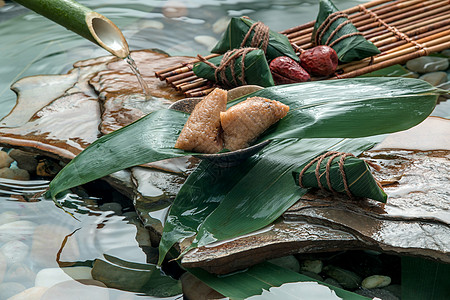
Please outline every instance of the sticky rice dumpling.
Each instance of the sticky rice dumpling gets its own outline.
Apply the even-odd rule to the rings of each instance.
[[[224,136],[224,147],[229,150],[232,151],[244,148],[249,146],[251,142],[257,138],[261,134],[272,125],[279,121],[281,118],[285,117],[289,110],[289,106],[277,101],[259,97],[252,97],[231,107],[225,112],[220,112],[220,119]]]
[[[255,48],[242,48],[228,51],[223,55],[206,60],[200,56],[201,62],[194,64],[193,71],[196,76],[217,82],[226,87],[235,87],[243,85],[258,85],[264,87],[269,87],[275,85],[270,71],[269,66],[263,51]]]
[[[287,56],[298,62],[299,59],[286,36],[277,32],[271,30],[261,22],[257,22],[246,17],[233,17],[230,22],[227,29],[224,33],[220,40],[211,51],[213,53],[223,54],[229,50],[245,47],[254,47],[261,48],[266,55],[268,61],[280,56]]]
[[[306,164],[293,171],[293,176],[296,184],[304,188],[318,188],[336,193],[341,193],[346,194],[351,198],[367,198],[386,203],[387,196],[380,185],[373,176],[366,161],[362,159],[353,156],[352,154],[332,151],[318,156]]]
[[[220,112],[226,111],[227,97],[227,91],[217,88],[199,102],[195,107],[182,130],[176,142],[175,147],[176,148],[184,150],[205,153],[215,153],[220,151],[223,147],[223,143],[220,134]]]

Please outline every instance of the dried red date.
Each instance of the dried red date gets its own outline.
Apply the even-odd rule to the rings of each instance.
[[[334,49],[330,47],[321,45],[304,51],[300,55],[300,64],[309,74],[317,76],[327,76],[332,75],[335,71],[337,67],[338,63],[338,57]]]
[[[269,65],[275,84],[289,84],[293,83],[309,81],[310,80],[310,76],[297,62],[290,58],[285,56],[274,58]]]

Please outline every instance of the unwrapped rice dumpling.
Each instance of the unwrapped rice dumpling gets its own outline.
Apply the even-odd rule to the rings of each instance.
[[[294,171],[293,174],[296,184],[304,188],[321,188],[336,193],[342,193],[347,194],[350,198],[357,197],[367,198],[386,203],[387,196],[379,184],[373,176],[367,164],[364,160],[347,153],[333,152],[327,152],[317,157]]]
[[[337,53],[339,61],[345,63],[362,59],[368,57],[376,55],[380,53],[379,49],[372,43],[364,38],[354,25],[351,23],[346,15],[338,10],[330,0],[320,0],[320,6],[319,13],[316,20],[312,37],[313,44],[320,45],[327,45],[333,48]]]
[[[205,153],[215,153],[220,151],[223,147],[223,143],[220,134],[220,112],[226,111],[227,99],[227,91],[217,88],[216,88],[200,102],[195,107],[182,130],[176,142],[175,147],[176,148],[184,150]]]
[[[220,112],[220,118],[224,136],[224,147],[229,150],[232,151],[248,147],[250,143],[272,125],[279,121],[281,118],[285,117],[289,110],[289,107],[281,102],[260,97],[252,97],[231,107],[225,112]]]

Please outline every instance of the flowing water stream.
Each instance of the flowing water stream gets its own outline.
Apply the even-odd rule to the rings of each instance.
[[[133,73],[135,74],[138,81],[143,91],[143,94],[145,98],[145,100],[151,100],[152,98],[150,91],[150,90],[147,84],[144,80],[140,72],[136,63],[131,56],[132,55],[128,55],[124,60],[129,66]]]
[[[29,182],[0,180],[0,299],[5,299],[26,289],[36,287],[46,289],[53,286],[55,295],[63,289],[64,297],[56,298],[49,296],[44,299],[67,299],[72,293],[84,299],[156,299],[153,297],[116,289],[100,289],[92,285],[81,285],[60,271],[71,272],[71,278],[86,278],[86,266],[90,266],[95,259],[105,260],[105,254],[130,262],[145,264],[150,261],[154,250],[150,246],[148,234],[139,222],[131,204],[115,193],[104,193],[104,187],[94,186],[91,190],[103,195],[99,198],[81,191],[84,196],[69,194],[62,199],[63,206],[79,220],[72,218],[49,201],[36,201],[29,198],[30,194],[44,190],[49,182],[42,180],[34,180]],[[206,55],[225,29],[227,23],[231,17],[245,15],[263,21],[274,30],[279,31],[312,20],[317,12],[317,0],[205,0],[164,1],[150,0],[120,1],[116,0],[79,0],[82,4],[88,6],[111,19],[122,30],[132,50],[152,48],[160,49],[172,55]],[[73,63],[79,60],[108,55],[106,51],[49,21],[8,0],[0,10],[0,118],[8,114],[15,104],[16,96],[9,88],[12,83],[26,76],[46,74],[62,74],[71,69]],[[334,0],[337,7],[344,9],[368,1],[354,0]],[[442,103],[434,114],[446,117],[450,116],[449,103]],[[144,81],[138,76],[147,100],[151,97]],[[127,61],[137,76],[137,66],[130,57]],[[14,263],[5,264],[5,257]],[[167,299],[179,299],[183,296],[174,296]],[[60,284],[69,279],[69,285]],[[77,269],[67,270],[75,265]]]

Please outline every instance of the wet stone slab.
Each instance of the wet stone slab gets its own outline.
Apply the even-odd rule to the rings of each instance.
[[[186,254],[181,261],[185,267],[201,267],[211,272],[221,274],[244,268],[267,259],[298,253],[313,253],[355,249],[371,249],[377,251],[430,258],[446,263],[450,263],[450,146],[449,142],[450,130],[450,120],[431,117],[417,127],[389,137],[374,150],[365,152],[362,157],[382,166],[379,172],[374,172],[375,177],[380,179],[388,196],[388,202],[385,204],[366,199],[350,200],[346,196],[338,197],[316,191],[309,192],[283,214],[279,221],[264,231],[218,244],[201,247]],[[427,138],[415,139],[423,132],[428,132]],[[431,144],[439,150],[429,150]],[[425,150],[412,150],[421,148]]]

